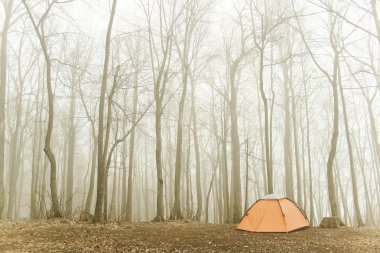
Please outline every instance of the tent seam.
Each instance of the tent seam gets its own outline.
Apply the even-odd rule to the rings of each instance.
[[[236,230],[237,228],[245,216],[248,216],[248,212],[257,202],[261,200],[262,199],[259,199],[257,200],[249,207],[240,220],[235,227]]]
[[[285,214],[284,213],[281,205],[279,199],[277,199],[277,201],[279,205],[281,212],[282,213],[285,226],[286,232],[288,233],[289,232],[287,226],[285,218]]]
[[[255,231],[256,230],[259,228],[259,227],[262,221],[263,220],[266,213],[266,211],[268,208],[268,206],[266,206],[264,213],[264,214],[261,219],[257,226],[256,227]]]
[[[290,201],[298,208],[305,218],[305,219],[309,221],[309,220],[305,212],[297,203],[292,200],[288,198],[283,198],[286,199]]]

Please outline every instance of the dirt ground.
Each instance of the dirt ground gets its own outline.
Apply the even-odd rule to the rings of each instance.
[[[192,222],[137,223],[119,223],[95,224],[64,220],[50,220],[46,221],[34,221],[12,222],[0,221],[0,252],[309,252],[356,252],[380,252],[380,228],[372,228],[366,227],[358,229],[343,228],[335,229],[310,228],[305,230],[291,233],[251,233],[235,230],[233,225],[215,225]]]

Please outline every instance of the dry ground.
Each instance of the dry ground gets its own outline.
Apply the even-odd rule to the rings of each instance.
[[[233,225],[215,225],[192,222],[136,223],[121,223],[95,224],[64,220],[51,220],[47,221],[36,221],[12,222],[0,221],[0,252],[309,252],[342,252],[346,253],[373,252],[380,252],[380,228],[362,228],[358,229],[342,228],[336,230],[316,228],[312,228],[287,234],[273,234],[251,233],[235,230]]]

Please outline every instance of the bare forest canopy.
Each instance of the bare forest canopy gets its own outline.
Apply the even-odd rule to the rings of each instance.
[[[0,123],[0,217],[4,219],[77,218],[81,214],[95,222],[107,220],[136,221],[192,219],[208,223],[237,223],[250,205],[263,195],[274,193],[285,195],[305,210],[311,224],[318,225],[323,216],[338,216],[349,226],[380,225],[380,145],[379,140],[380,96],[380,2],[373,0],[356,1],[352,0],[331,1],[271,0],[133,0],[129,1],[105,0],[1,0]]]

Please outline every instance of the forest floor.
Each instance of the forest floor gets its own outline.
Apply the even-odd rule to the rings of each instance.
[[[137,223],[117,223],[95,224],[66,220],[46,220],[44,221],[32,221],[14,222],[0,221],[0,252],[309,252],[356,252],[380,252],[380,228],[365,227],[357,229],[345,228],[333,229],[311,228],[296,232],[288,233],[252,233],[235,230],[233,225],[217,225],[192,222]]]

